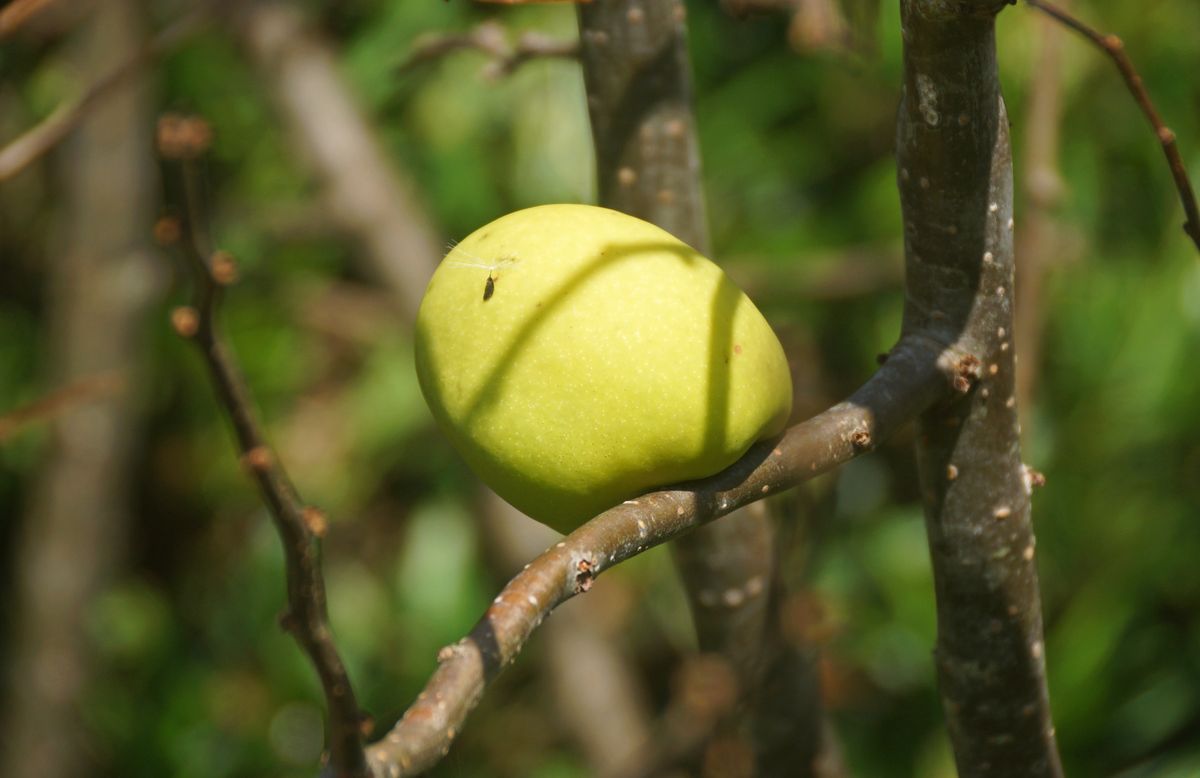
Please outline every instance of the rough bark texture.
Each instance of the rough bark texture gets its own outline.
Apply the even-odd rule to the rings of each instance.
[[[600,203],[657,224],[705,254],[711,254],[700,168],[700,156],[691,101],[691,76],[686,37],[686,13],[681,0],[616,0],[579,6],[582,61],[596,152]],[[672,547],[688,595],[701,651],[719,653],[732,665],[749,712],[760,776],[778,773],[810,775],[822,732],[819,687],[805,657],[772,640],[770,594],[778,588],[771,517],[766,510],[742,511],[679,538]]]
[[[700,158],[691,103],[690,65],[686,45],[686,12],[680,0],[616,0],[579,6],[581,53],[596,155],[600,204],[650,220],[706,255],[710,248],[703,191],[700,185]]]
[[[904,41],[904,94],[898,129],[899,184],[904,214],[907,272],[905,333],[923,332],[979,358],[982,378],[961,400],[929,410],[921,417],[918,450],[937,600],[938,630],[936,657],[940,689],[959,774],[965,778],[988,776],[1061,776],[1046,688],[1041,614],[1030,512],[1030,479],[1020,457],[1012,343],[1013,239],[1011,150],[996,66],[993,12],[1004,4],[903,1],[901,10]]]
[[[14,778],[64,778],[91,773],[88,736],[78,710],[89,679],[93,657],[86,629],[88,613],[124,544],[127,527],[129,477],[138,420],[128,391],[99,395],[64,412],[51,423],[52,438],[45,463],[35,482],[18,543],[13,646],[0,774]],[[146,243],[150,227],[154,167],[148,130],[151,125],[144,85],[132,74],[127,88],[96,107],[64,145],[59,161],[64,194],[59,232],[63,237],[49,265],[47,365],[51,387],[116,375],[127,386],[136,382],[138,345],[136,334],[156,287]],[[74,40],[73,58],[82,79],[112,66],[143,44],[144,28],[137,2],[113,0],[97,6]]]

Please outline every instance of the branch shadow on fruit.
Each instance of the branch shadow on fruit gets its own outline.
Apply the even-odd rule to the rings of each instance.
[[[468,427],[499,401],[510,370],[537,331],[572,302],[574,295],[597,273],[625,260],[649,252],[674,254],[681,262],[692,263],[703,260],[703,256],[688,246],[672,241],[626,242],[609,243],[554,289],[544,292],[544,304],[534,310],[520,325],[518,330],[495,361],[494,366],[468,404],[461,423]],[[723,274],[712,294],[713,328],[708,338],[707,388],[704,440],[705,450],[724,445],[728,432],[731,366],[729,356],[732,352],[732,316],[740,298],[740,290]],[[431,350],[431,360],[436,358]]]

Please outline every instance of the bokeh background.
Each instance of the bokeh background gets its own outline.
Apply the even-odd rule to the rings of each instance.
[[[326,561],[332,621],[361,699],[384,732],[433,670],[437,648],[464,635],[503,583],[547,536],[496,529],[474,479],[433,426],[415,381],[402,271],[392,267],[524,205],[594,199],[590,137],[579,65],[567,59],[532,61],[505,75],[480,51],[462,51],[401,67],[430,34],[465,32],[493,19],[510,41],[525,30],[564,40],[575,36],[575,11],[562,4],[516,7],[438,1],[348,0],[221,17],[175,44],[100,102],[78,132],[20,174],[0,182],[0,592],[0,774],[27,775],[32,754],[71,764],[75,776],[312,776],[324,716],[314,673],[276,620],[284,598],[280,545],[235,452],[196,355],[169,327],[170,311],[189,296],[178,255],[154,240],[154,222],[173,207],[172,177],[153,155],[154,122],[164,111],[201,115],[213,129],[202,167],[213,238],[241,267],[222,314],[272,437],[302,494],[329,515]],[[1048,479],[1034,497],[1052,703],[1069,775],[1173,778],[1200,775],[1200,261],[1179,227],[1183,217],[1159,147],[1109,61],[1074,37],[1046,35],[1044,20],[1022,5],[1001,14],[998,50],[1016,150],[1021,394],[1025,459]],[[794,365],[797,419],[833,404],[864,380],[897,336],[902,302],[901,232],[892,147],[900,74],[898,3],[847,0],[842,6],[802,1],[740,19],[713,3],[688,3],[696,105],[715,257],[752,295],[782,337]],[[908,432],[877,453],[771,502],[783,525],[794,639],[819,643],[825,698],[856,776],[954,776],[934,683],[932,586]],[[585,723],[620,716],[637,738],[670,706],[681,660],[694,650],[689,617],[666,550],[658,548],[609,573],[561,614],[604,645],[629,695],[611,710],[563,684],[573,656],[538,634],[492,687],[437,775],[557,778],[595,774]],[[132,54],[191,5],[167,0],[107,0],[50,6],[0,41],[0,138],[6,143]],[[1200,177],[1200,6],[1192,0],[1076,0],[1076,12],[1121,35],[1178,140],[1191,173]],[[335,153],[360,142],[351,130],[323,158],[320,136],[349,107],[379,156]]]

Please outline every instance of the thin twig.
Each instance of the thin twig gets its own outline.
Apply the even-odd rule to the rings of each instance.
[[[206,9],[203,5],[190,11],[167,26],[127,59],[88,85],[79,96],[60,105],[47,117],[0,149],[0,182],[9,179],[42,157],[64,139],[97,104],[114,91],[125,85],[131,77],[148,64],[159,58],[200,29],[206,17]]]
[[[242,462],[255,479],[284,545],[287,576],[287,606],[280,623],[302,645],[319,674],[329,711],[329,769],[339,778],[357,778],[367,774],[361,739],[365,720],[358,706],[346,669],[336,648],[328,622],[326,596],[320,558],[320,539],[326,528],[326,520],[318,510],[303,503],[262,432],[249,391],[233,355],[220,336],[216,318],[222,290],[237,274],[231,258],[222,252],[211,252],[204,229],[196,161],[183,149],[181,168],[185,193],[182,250],[194,272],[195,289],[193,306],[177,309],[172,318],[177,333],[193,341],[202,354],[219,401],[233,425]],[[207,137],[207,132],[192,132],[176,119],[172,124],[173,138]],[[160,146],[164,134],[160,127]]]
[[[557,605],[589,588],[594,577],[616,564],[752,502],[801,483],[873,448],[906,422],[954,391],[968,391],[978,362],[919,334],[902,339],[876,374],[848,400],[788,430],[782,438],[758,444],[731,467],[713,477],[640,496],[604,512],[543,553],[506,586],[468,636],[439,652],[437,670],[388,736],[367,749],[374,776],[392,778],[418,774],[434,765],[447,751],[490,680],[515,659],[530,634]]]
[[[54,2],[56,0],[15,0],[0,10],[0,41],[12,34],[30,18]]]
[[[0,415],[0,444],[4,442],[21,429],[33,423],[49,421],[81,404],[95,401],[121,392],[126,385],[123,377],[118,371],[106,371],[80,379],[53,391],[31,402]]]
[[[1153,128],[1168,162],[1186,217],[1183,229],[1200,251],[1200,209],[1184,163],[1177,146],[1175,133],[1167,127],[1153,103],[1138,72],[1124,50],[1124,43],[1117,35],[1106,35],[1089,26],[1064,10],[1041,0],[1027,0],[1027,4],[1043,12],[1088,39],[1111,57],[1121,74],[1134,98]]]
[[[510,75],[522,65],[535,59],[546,58],[575,59],[578,55],[579,48],[577,40],[554,38],[530,31],[519,36],[515,43],[510,42],[508,33],[502,25],[494,21],[486,21],[465,33],[438,34],[418,40],[408,58],[398,67],[398,73],[406,73],[422,65],[434,62],[453,52],[463,50],[475,50],[486,54],[490,61],[485,74],[491,79]]]

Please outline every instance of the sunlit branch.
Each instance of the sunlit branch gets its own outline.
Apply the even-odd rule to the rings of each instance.
[[[558,604],[588,589],[596,576],[614,565],[750,503],[803,482],[869,450],[939,400],[967,390],[975,379],[978,362],[919,334],[901,340],[877,373],[846,401],[805,422],[793,426],[781,438],[756,445],[733,466],[709,478],[644,495],[606,511],[545,552],[511,580],[467,637],[439,652],[439,666],[422,691],[390,733],[367,750],[374,776],[393,778],[419,774],[438,762],[445,754],[490,681],[517,657],[525,641]]]

